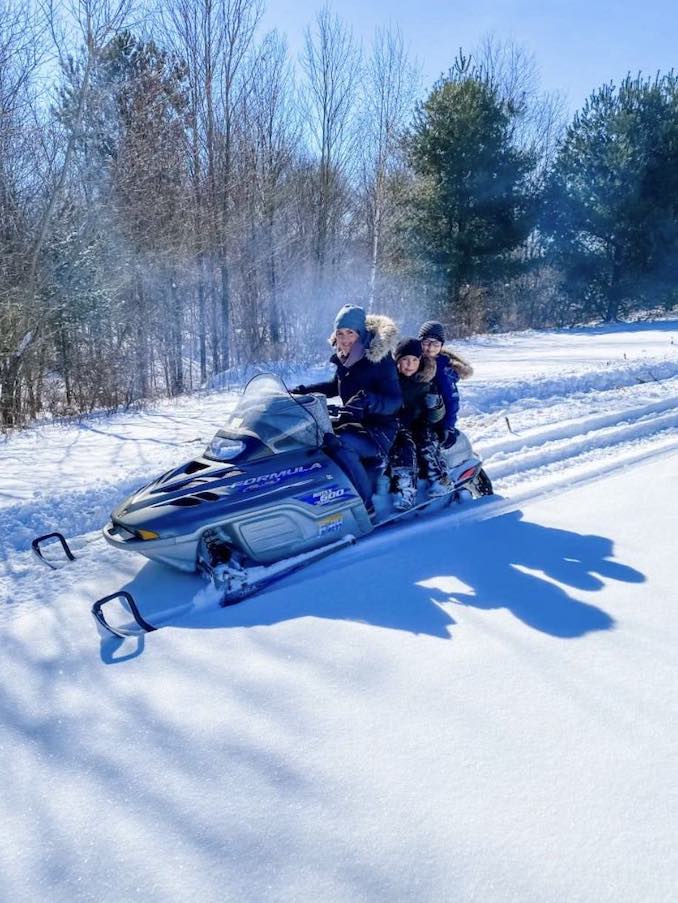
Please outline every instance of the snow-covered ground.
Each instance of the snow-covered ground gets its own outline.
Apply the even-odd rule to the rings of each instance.
[[[137,641],[101,643],[89,611],[93,600],[120,587],[130,588],[147,613],[189,600],[201,590],[200,580],[107,548],[97,532],[113,506],[141,482],[190,456],[206,442],[235,397],[216,393],[75,425],[45,425],[0,441],[0,776],[0,901],[309,901],[666,901],[674,899],[678,872],[678,696],[675,555],[678,499],[678,321],[625,327],[491,337],[462,344],[477,373],[462,386],[462,424],[484,456],[498,496],[375,535],[232,609],[207,609]],[[56,573],[41,567],[27,551],[32,536],[58,527],[74,542],[79,559]]]

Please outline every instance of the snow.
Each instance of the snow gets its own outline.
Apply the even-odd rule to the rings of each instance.
[[[480,338],[459,346],[477,371],[462,387],[462,423],[481,452],[499,495],[375,535],[229,610],[204,604],[201,610],[139,640],[101,642],[89,611],[93,600],[119,588],[131,589],[146,614],[191,601],[201,590],[201,580],[117,551],[104,544],[97,530],[125,493],[205,444],[236,396],[217,393],[79,424],[41,426],[0,443],[0,538],[6,556],[0,563],[0,774],[0,899],[20,901],[332,900],[531,901],[666,901],[674,898],[678,867],[675,837],[678,827],[675,542],[678,505],[678,321],[633,326]],[[26,551],[36,532],[63,529],[80,557],[68,567],[50,573]]]

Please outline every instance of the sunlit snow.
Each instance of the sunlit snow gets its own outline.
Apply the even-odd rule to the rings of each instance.
[[[109,548],[98,533],[110,511],[130,490],[203,448],[236,396],[217,392],[73,424],[44,424],[0,441],[0,724],[0,900],[15,901],[415,901],[663,903],[674,898],[677,879],[678,632],[675,557],[678,511],[678,321],[620,327],[494,336],[460,343],[476,374],[461,385],[461,424],[482,454],[498,495],[374,535],[235,607],[220,610],[199,579]],[[101,641],[89,611],[94,600],[121,587],[131,590],[147,615],[200,597],[199,611],[141,639]],[[58,528],[68,535],[78,559],[50,573],[28,552],[33,535]]]

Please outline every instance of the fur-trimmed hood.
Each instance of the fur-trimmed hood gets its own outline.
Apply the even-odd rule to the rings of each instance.
[[[473,375],[473,368],[471,364],[451,349],[451,348],[447,347],[440,352],[440,356],[446,357],[450,364],[456,371],[461,379],[466,379]]]
[[[375,314],[368,314],[366,318],[366,328],[368,336],[365,346],[365,357],[373,363],[379,362],[395,351],[398,337],[398,329],[395,323],[387,316]],[[334,330],[328,341],[333,348],[336,344],[336,334]]]
[[[437,370],[435,360],[423,355],[421,359],[418,371],[411,377],[418,382],[425,383],[429,383],[435,378]]]

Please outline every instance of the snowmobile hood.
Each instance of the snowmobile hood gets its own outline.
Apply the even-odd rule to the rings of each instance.
[[[111,518],[114,524],[135,533],[140,530],[151,531],[163,537],[178,536],[193,532],[204,526],[228,519],[230,515],[271,499],[281,500],[312,484],[330,479],[326,466],[327,458],[318,450],[304,450],[243,464],[220,464],[201,457],[164,474],[151,483],[135,492],[114,511]]]

